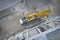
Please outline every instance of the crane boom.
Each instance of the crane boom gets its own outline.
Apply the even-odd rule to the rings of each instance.
[[[22,19],[20,19],[20,23],[25,23],[30,22],[38,17],[48,18],[47,17],[49,13],[51,13],[50,9],[45,9],[47,10],[40,11],[37,13],[31,13],[27,15]]]

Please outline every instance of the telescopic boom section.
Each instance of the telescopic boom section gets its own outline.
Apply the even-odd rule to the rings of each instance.
[[[28,21],[32,21],[33,20],[37,18],[35,17],[40,17],[38,16],[45,18],[47,18],[48,14],[51,12],[50,9],[46,9],[48,10],[41,11],[37,13],[32,13],[26,16],[26,19],[27,17]]]

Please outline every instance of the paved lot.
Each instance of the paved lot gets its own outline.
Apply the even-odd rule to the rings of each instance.
[[[25,28],[27,28],[25,26],[22,26],[19,22],[19,19],[24,17],[25,15],[28,14],[29,12],[34,12],[33,5],[34,7],[39,8],[37,10],[41,10],[42,6],[44,10],[44,6],[45,6],[50,3],[49,2],[46,2],[46,1],[43,3],[40,4],[40,2],[37,2],[37,4],[35,4],[32,2],[32,4],[30,4],[30,1],[29,4],[26,5],[26,4],[23,3],[22,4],[17,3],[16,5],[14,5],[8,9],[11,9],[9,13],[7,13],[7,11],[6,11],[6,14],[10,14],[9,16],[5,17],[4,18],[0,19],[0,37],[1,37],[10,33],[13,33],[19,30],[21,30]],[[34,6],[37,5],[37,6]],[[2,12],[5,13],[5,12]],[[41,1],[42,2],[42,1]],[[18,4],[18,5],[17,4]],[[4,15],[3,16],[4,16]],[[2,16],[1,16],[2,17]]]

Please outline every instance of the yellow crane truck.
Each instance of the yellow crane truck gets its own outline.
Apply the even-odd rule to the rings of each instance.
[[[20,23],[22,24],[32,22],[30,21],[34,20],[39,17],[43,17],[45,20],[51,11],[49,10],[51,9],[45,9],[47,10],[43,10],[36,13],[31,13],[25,16],[24,18],[20,19]]]

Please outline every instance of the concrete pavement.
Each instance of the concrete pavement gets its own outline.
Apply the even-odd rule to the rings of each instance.
[[[44,6],[46,6],[51,3],[44,1],[46,2],[41,3],[37,1],[37,3],[35,2],[31,4],[30,5],[30,1],[29,0],[28,4],[23,4],[25,3],[20,4],[19,2],[16,4],[8,8],[9,9],[10,9],[9,15],[10,14],[12,14],[8,16],[1,19],[0,20],[0,27],[1,27],[0,31],[1,29],[0,34],[0,38],[3,36],[8,35],[6,34],[17,32],[15,31],[21,30],[25,28],[27,27],[23,26],[19,23],[19,19],[24,17],[25,15],[29,13],[34,12],[34,11],[33,7],[37,7],[38,9],[37,10],[41,10],[43,7],[44,9]],[[8,14],[7,10],[6,13],[7,14]],[[5,13],[4,10],[3,13]],[[36,5],[38,6],[35,6]],[[4,16],[4,15],[3,14],[3,16]],[[42,8],[41,8],[41,7],[42,7]],[[40,8],[40,9],[39,9],[39,8]]]

